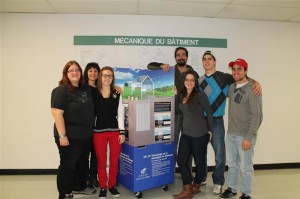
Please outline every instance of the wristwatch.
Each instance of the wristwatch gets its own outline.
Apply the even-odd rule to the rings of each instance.
[[[64,135],[59,135],[59,138],[62,138],[67,137],[66,134],[62,134]]]

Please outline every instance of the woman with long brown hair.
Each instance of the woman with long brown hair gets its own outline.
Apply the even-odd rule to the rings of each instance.
[[[93,141],[97,159],[98,163],[98,174],[100,185],[100,191],[99,198],[102,199],[106,198],[107,188],[114,197],[119,197],[120,195],[116,188],[116,182],[118,166],[119,157],[121,150],[122,143],[125,141],[124,114],[124,108],[122,102],[122,98],[121,94],[115,93],[115,78],[113,69],[108,66],[104,66],[100,71],[98,78],[97,86],[97,90],[93,90],[92,94],[95,104],[96,121],[96,125],[94,131]],[[107,148],[109,147],[110,156],[109,163],[109,175],[107,175]]]
[[[176,96],[179,102],[179,108],[182,112],[183,116],[182,123],[182,132],[179,143],[177,160],[183,183],[183,189],[181,193],[174,195],[174,199],[192,198],[194,194],[200,193],[200,185],[205,173],[205,161],[208,143],[211,137],[213,123],[212,112],[206,94],[199,90],[198,77],[196,72],[192,71],[186,71],[183,76],[183,84],[182,88]],[[191,176],[191,171],[188,163],[191,156],[193,156],[196,167],[196,173],[194,181]]]

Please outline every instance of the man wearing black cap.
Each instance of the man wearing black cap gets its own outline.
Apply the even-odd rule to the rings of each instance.
[[[216,165],[212,175],[214,186],[212,193],[216,195],[221,194],[223,185],[225,181],[224,173],[225,169],[226,158],[225,143],[224,139],[225,137],[225,133],[224,122],[223,117],[225,113],[226,99],[228,95],[228,90],[230,85],[235,82],[234,78],[230,74],[221,72],[216,70],[216,58],[213,52],[208,50],[203,54],[202,59],[203,67],[205,71],[205,75],[199,78],[200,89],[204,91],[208,97],[211,108],[213,112],[214,121],[213,126],[212,139],[211,143],[215,154],[215,161]],[[261,95],[261,86],[256,82],[253,91],[255,95]],[[205,184],[206,176],[202,183]]]
[[[226,141],[226,154],[228,166],[228,172],[226,180],[228,187],[219,197],[226,199],[237,195],[239,177],[241,174],[240,185],[240,190],[242,194],[240,199],[251,199],[252,191],[252,185],[254,173],[252,157],[253,159],[254,149],[257,133],[263,119],[262,108],[262,97],[253,94],[253,82],[247,79],[248,63],[243,59],[239,58],[228,65],[232,68],[232,75],[236,83],[232,84],[229,89],[229,103],[228,126]]]

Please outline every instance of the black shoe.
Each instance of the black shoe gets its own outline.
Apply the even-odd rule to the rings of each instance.
[[[83,190],[79,191],[75,190],[74,189],[73,194],[78,194],[91,195],[96,193],[96,191],[94,187],[89,187],[89,186]]]
[[[59,196],[59,199],[72,199],[73,198],[73,194],[72,193],[70,194],[64,194]]]
[[[204,186],[208,183],[206,181],[202,181],[200,184],[200,186]]]
[[[73,194],[65,194],[65,199],[69,199],[73,198]]]
[[[242,193],[241,197],[239,198],[242,199],[251,199],[251,197],[246,195],[247,194]]]
[[[107,194],[107,190],[102,188],[101,187],[99,195],[99,199],[105,199]]]
[[[96,188],[99,187],[99,180],[98,182],[97,178],[93,178],[90,180],[92,185]]]
[[[97,178],[91,178],[93,179],[89,179],[87,182],[87,185],[88,187],[96,189],[98,186],[99,188],[99,180],[98,182]]]
[[[227,199],[237,195],[237,193],[231,192],[233,191],[229,188],[225,190],[219,197],[225,199]]]
[[[112,195],[114,197],[120,197],[120,194],[117,190],[115,186],[110,189],[109,190],[109,191]]]
[[[138,191],[140,192],[135,192],[135,196],[138,198],[142,198],[143,196],[143,195],[142,191]]]

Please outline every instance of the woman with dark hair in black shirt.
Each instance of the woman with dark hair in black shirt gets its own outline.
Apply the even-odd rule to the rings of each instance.
[[[90,157],[90,162],[89,162],[87,174],[88,186],[89,187],[92,189],[99,187],[99,183],[97,175],[97,161],[93,144],[93,142],[91,142]],[[91,62],[87,64],[85,68],[83,77],[86,85],[87,83],[91,90],[96,88],[98,77],[99,71],[100,73],[100,68],[97,62]]]

